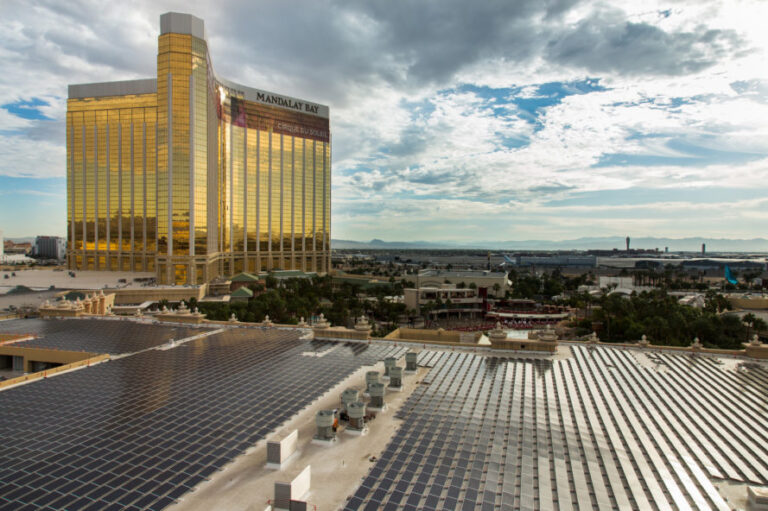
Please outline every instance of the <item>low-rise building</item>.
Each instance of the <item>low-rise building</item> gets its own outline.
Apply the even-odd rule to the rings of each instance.
[[[32,249],[32,244],[29,242],[23,242],[17,243],[11,240],[4,240],[3,242],[5,255],[25,255],[29,254]]]
[[[482,288],[486,288],[489,296],[500,297],[505,296],[506,291],[511,289],[511,283],[506,272],[493,272],[486,270],[480,271],[476,270],[472,271],[452,271],[431,269],[429,270],[423,270],[416,275],[416,288],[429,287],[442,287],[445,283],[455,287]]]
[[[578,267],[593,268],[597,267],[597,257],[593,255],[545,255],[539,256],[527,255],[515,255],[515,262],[517,266],[536,266],[559,267]]]
[[[243,286],[244,287],[240,287],[230,294],[230,302],[248,302],[254,295],[253,291],[247,287]]]
[[[257,285],[261,285],[259,276],[255,275],[245,272],[233,276],[230,282],[230,291],[234,293],[236,291],[241,288],[253,286]]]
[[[404,300],[407,310],[414,310],[421,313],[423,308],[429,304],[430,313],[437,316],[453,314],[460,316],[466,315],[470,317],[482,314],[486,309],[487,299],[479,295],[478,289],[449,287],[428,287],[404,289]]]
[[[110,315],[115,302],[115,294],[99,292],[90,294],[85,294],[82,300],[78,297],[73,300],[69,300],[65,297],[56,302],[47,301],[38,308],[38,314],[42,317],[70,317],[93,316],[101,316]]]

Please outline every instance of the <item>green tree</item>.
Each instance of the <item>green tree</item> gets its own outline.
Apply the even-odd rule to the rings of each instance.
[[[750,339],[752,329],[757,318],[753,313],[747,313],[740,319],[747,327],[746,332],[746,339]]]

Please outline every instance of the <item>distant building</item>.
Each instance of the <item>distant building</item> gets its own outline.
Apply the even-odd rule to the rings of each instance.
[[[423,270],[416,275],[416,288],[429,287],[442,287],[445,283],[455,287],[463,284],[468,287],[487,288],[488,296],[503,297],[507,291],[511,289],[511,283],[508,279],[507,273],[503,272],[479,271],[456,271],[434,270]]]
[[[33,250],[33,254],[39,257],[51,259],[64,260],[66,257],[66,241],[64,237],[50,236],[37,236],[35,242]]]
[[[4,255],[4,246],[3,235],[3,231],[0,231],[0,259],[1,261]]]
[[[680,265],[683,269],[690,270],[701,270],[705,271],[709,270],[722,271],[727,264],[732,270],[745,271],[754,271],[763,270],[765,263],[760,261],[740,260],[696,259],[682,261]]]
[[[3,243],[4,247],[4,251],[5,255],[25,255],[29,254],[32,248],[32,244],[29,242],[25,242],[17,243],[11,240],[5,240]]]
[[[515,257],[517,266],[541,266],[564,267],[586,267],[593,268],[597,266],[597,256],[593,255],[563,255],[541,256],[525,256],[517,255]]]
[[[634,289],[634,281],[633,277],[611,276],[598,276],[598,284],[600,288],[606,288],[610,286],[614,286],[618,289],[627,289],[631,290]]]

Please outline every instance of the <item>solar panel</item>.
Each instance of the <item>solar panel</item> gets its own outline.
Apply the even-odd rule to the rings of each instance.
[[[691,355],[667,354],[658,356],[666,365],[663,373],[637,364],[631,351],[602,347],[592,350],[574,345],[571,357],[550,360],[520,356],[505,357],[423,350],[418,357],[418,364],[432,369],[398,412],[402,425],[370,473],[374,480],[366,479],[371,491],[359,495],[344,509],[363,508],[375,501],[386,509],[602,509],[627,508],[725,509],[729,508],[705,473],[739,482],[768,482],[768,421],[758,420],[764,389],[732,398],[746,382],[762,382],[766,375],[761,364],[748,374],[726,373],[720,365],[689,360]],[[379,474],[396,479],[395,491],[381,501],[379,490],[390,490]],[[748,448],[733,459],[729,453],[744,436]],[[418,461],[404,464],[415,453]],[[678,388],[685,388],[686,396],[679,396]]]
[[[0,495],[11,509],[48,506],[52,509],[162,509],[212,474],[363,365],[371,365],[390,355],[401,356],[407,350],[390,346],[316,341],[312,346],[329,351],[324,357],[301,357],[311,344],[298,339],[302,332],[287,330],[232,329],[164,351],[152,350],[0,392],[0,437],[7,448],[1,454],[6,461],[0,467]],[[72,320],[56,331],[72,335],[71,325],[88,325],[86,321]],[[40,409],[45,411],[46,420],[40,420]],[[51,339],[53,328],[44,335]]]
[[[21,346],[47,348],[63,350],[115,354],[132,353],[164,344],[172,339],[179,340],[212,330],[211,327],[186,327],[153,323],[141,323],[121,318],[109,319],[90,319],[24,319],[4,321],[0,322],[0,333],[27,333],[37,337],[15,344]]]

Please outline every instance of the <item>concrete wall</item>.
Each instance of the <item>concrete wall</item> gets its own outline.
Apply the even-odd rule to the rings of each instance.
[[[274,498],[274,507],[277,509],[291,509],[291,500],[300,500],[306,496],[309,492],[311,483],[311,469],[309,464],[305,469],[300,472],[291,482],[274,482],[274,489],[275,493]]]
[[[207,285],[184,287],[186,286],[169,287],[126,288],[116,289],[112,289],[108,291],[116,294],[115,301],[115,305],[139,304],[148,301],[159,301],[162,299],[166,299],[171,302],[186,301],[193,297],[199,300],[206,295]]]
[[[768,309],[768,298],[745,298],[734,296],[727,296],[726,298],[734,308],[741,309],[746,309],[759,310]]]
[[[387,335],[385,338],[395,340],[408,340],[435,343],[444,343],[467,344],[470,336],[466,336],[467,332],[451,331],[440,329],[423,329],[399,328]],[[474,336],[474,342],[476,343],[482,332],[469,333]]]
[[[340,339],[363,340],[367,340],[370,336],[370,330],[361,331],[339,327],[340,328],[316,329],[314,331],[314,335],[316,339]]]
[[[0,333],[0,345],[8,344],[17,342],[23,339],[30,339],[34,337],[29,334],[4,333]]]
[[[0,390],[21,383],[37,379],[49,377],[61,372],[76,368],[101,362],[110,358],[109,355],[104,354],[102,355],[98,355],[51,369],[44,371],[30,374],[7,380],[0,382]]]
[[[311,484],[311,468],[309,465],[291,482],[292,500],[298,500],[306,496],[309,492]]]
[[[764,344],[760,346],[751,346],[747,345],[745,348],[745,352],[746,356],[753,358],[760,359],[768,359],[768,344]]]
[[[41,348],[25,347],[10,345],[0,346],[0,355],[24,357],[24,372],[31,372],[31,361],[57,364],[69,364],[96,357],[97,353],[58,350]]]
[[[279,465],[286,461],[296,450],[298,445],[298,430],[293,430],[293,431],[281,439],[272,440],[267,442],[267,463]]]

